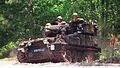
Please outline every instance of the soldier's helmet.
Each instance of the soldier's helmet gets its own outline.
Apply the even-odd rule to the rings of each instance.
[[[62,16],[58,16],[57,19],[62,19]]]
[[[73,16],[78,16],[78,13],[73,13]]]

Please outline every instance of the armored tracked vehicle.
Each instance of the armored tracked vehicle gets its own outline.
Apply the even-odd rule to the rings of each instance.
[[[43,29],[43,38],[39,38],[25,41],[21,41],[19,44],[17,56],[18,61],[21,63],[31,63],[48,62],[83,62],[81,61],[91,62],[99,58],[99,54],[101,50],[98,46],[97,44],[96,31],[94,31],[93,25],[85,23],[78,23],[78,27],[76,32],[72,33],[68,33],[71,32],[69,28],[67,29],[66,30],[67,33],[63,34],[61,34],[61,29],[66,28],[66,25],[55,25],[47,24]]]

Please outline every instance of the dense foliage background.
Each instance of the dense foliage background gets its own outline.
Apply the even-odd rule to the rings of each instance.
[[[64,20],[68,22],[71,18],[71,16],[73,12],[77,12],[79,15],[79,17],[81,17],[85,19],[85,20],[92,19],[98,24],[99,28],[99,35],[103,40],[108,39],[109,39],[110,35],[113,34],[117,35],[119,39],[120,27],[120,6],[120,0],[4,0],[0,0],[0,56],[3,56],[5,52],[11,49],[12,48],[16,47],[17,42],[21,39],[26,38],[26,39],[30,38],[34,38],[41,37],[41,30],[40,32],[41,26],[43,26],[49,22],[55,22],[58,15],[60,15],[62,16]],[[103,45],[106,47],[109,45]],[[120,41],[118,38],[118,42]],[[31,5],[30,2],[31,1]]]

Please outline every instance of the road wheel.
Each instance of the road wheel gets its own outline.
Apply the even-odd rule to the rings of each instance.
[[[28,63],[27,57],[24,55],[26,54],[20,51],[18,51],[17,56],[18,61],[21,63]]]
[[[77,58],[78,54],[77,56],[77,51],[72,51],[72,56],[74,64],[76,61],[77,63]]]
[[[72,55],[70,50],[67,50],[65,53],[65,61],[68,62],[72,62]]]

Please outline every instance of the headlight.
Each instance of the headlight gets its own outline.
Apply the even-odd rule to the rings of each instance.
[[[50,50],[55,50],[55,45],[51,45]]]

